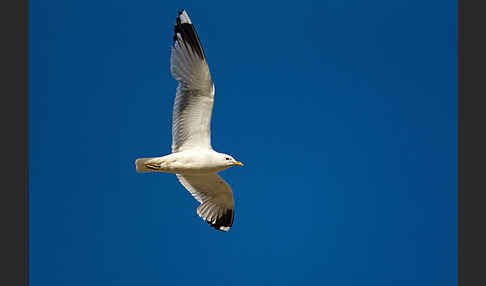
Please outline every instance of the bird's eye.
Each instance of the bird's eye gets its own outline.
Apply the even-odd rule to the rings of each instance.
[[[231,159],[227,157],[224,159],[229,160]]]

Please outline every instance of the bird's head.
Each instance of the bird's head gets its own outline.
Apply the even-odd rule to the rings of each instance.
[[[243,166],[243,163],[235,160],[232,156],[226,154],[220,153],[221,157],[220,160],[222,161],[224,166],[230,167],[235,165],[242,166]]]

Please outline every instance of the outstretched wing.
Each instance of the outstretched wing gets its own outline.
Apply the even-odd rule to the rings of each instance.
[[[198,37],[193,25],[186,11],[182,10],[177,17],[174,29],[174,43],[171,52],[171,72],[173,76],[179,83],[177,89],[173,112],[172,135],[172,153],[195,148],[212,149],[210,139],[210,127],[214,98],[214,87],[205,55]]]
[[[234,201],[231,187],[217,174],[202,175],[184,175],[176,174],[180,182],[201,204],[197,209],[197,214],[202,218],[210,225],[214,228],[223,231],[228,231],[233,224],[234,216]]]

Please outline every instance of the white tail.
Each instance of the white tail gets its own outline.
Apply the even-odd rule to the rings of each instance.
[[[141,173],[148,172],[154,172],[154,170],[150,169],[145,166],[145,163],[155,158],[140,158],[138,159],[137,159],[135,163],[136,163],[136,171]]]

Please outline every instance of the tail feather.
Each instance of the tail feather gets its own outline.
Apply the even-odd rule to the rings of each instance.
[[[140,158],[135,161],[136,167],[136,171],[140,173],[149,172],[153,172],[153,170],[146,167],[145,164],[149,161],[155,158]]]

